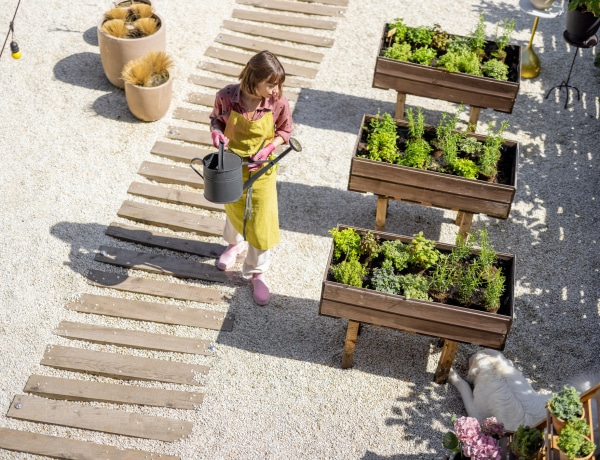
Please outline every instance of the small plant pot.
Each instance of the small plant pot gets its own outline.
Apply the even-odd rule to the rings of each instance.
[[[594,452],[592,452],[588,455],[583,457],[575,457],[574,459],[570,459],[565,453],[560,450],[558,450],[559,454],[559,460],[588,460],[592,458],[594,454]],[[590,437],[585,436],[585,438],[589,441],[591,441]]]
[[[119,88],[123,89],[125,85],[121,77],[122,70],[126,63],[132,60],[137,59],[152,51],[166,51],[166,27],[160,16],[155,13],[153,15],[158,21],[160,27],[154,34],[139,38],[119,38],[108,35],[102,29],[103,19],[100,20],[97,27],[98,41],[102,66],[106,76],[113,85]]]
[[[126,99],[130,112],[137,118],[143,121],[155,121],[163,117],[169,109],[172,97],[172,83],[173,79],[171,76],[164,84],[154,87],[143,87],[125,83],[125,91]]]

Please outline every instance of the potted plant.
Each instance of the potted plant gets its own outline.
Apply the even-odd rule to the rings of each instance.
[[[589,39],[593,37],[600,27],[600,0],[569,0],[568,5],[566,21],[566,27],[565,38],[577,45],[586,45]]]
[[[584,415],[583,406],[580,398],[580,394],[574,387],[565,385],[559,392],[553,393],[547,402],[546,406],[551,416],[555,434],[560,435],[562,430],[568,422],[578,419],[582,419]]]
[[[444,435],[443,442],[443,446],[454,453],[453,459],[458,460],[464,459],[479,460],[496,460],[500,458],[503,452],[503,448],[500,441],[505,435],[504,426],[493,417],[486,418],[481,424],[475,417],[462,417],[457,419],[453,417],[453,427],[454,431],[449,431]]]
[[[163,117],[168,112],[172,96],[172,83],[171,70],[173,66],[172,59],[163,51],[149,53],[142,57],[128,62],[123,69],[122,76],[125,86],[126,101],[130,110],[135,117],[144,121],[154,121]]]
[[[505,123],[496,128],[492,122],[488,126],[488,134],[484,135],[455,130],[461,105],[455,115],[443,114],[438,126],[425,125],[420,109],[415,115],[410,108],[407,112],[407,121],[393,119],[390,114],[364,115],[352,158],[348,184],[348,190],[364,193],[368,192],[396,199],[482,214],[504,219],[509,215],[516,189],[519,143],[504,138]]]
[[[439,25],[415,27],[405,25],[402,18],[397,18],[391,23],[385,25],[376,62],[373,83],[375,88],[394,89],[402,93],[450,101],[474,106],[491,108],[504,112],[511,113],[520,86],[520,46],[509,44],[510,36],[514,27],[514,21],[504,20],[501,34],[497,32],[496,41],[487,40],[483,15],[480,15],[478,26],[467,36],[451,35],[441,29]]]
[[[596,446],[591,440],[589,436],[591,431],[589,426],[585,420],[581,419],[577,419],[567,423],[561,432],[559,437],[556,442],[556,446],[560,449],[561,456],[561,460],[583,460],[590,459],[593,455]]]
[[[458,236],[455,246],[426,239],[421,232],[411,237],[338,225],[337,229],[332,229],[333,242],[323,282],[319,314],[452,340],[458,342],[471,343],[502,350],[512,323],[514,288],[514,256],[494,252],[484,230],[477,235]]]
[[[97,25],[98,41],[102,66],[106,76],[113,85],[119,88],[125,88],[121,77],[122,70],[127,62],[141,57],[151,51],[166,51],[166,27],[161,17],[155,12],[150,4],[140,1],[133,1],[123,2],[123,6],[118,6],[107,11]]]
[[[536,460],[538,454],[544,443],[543,435],[541,431],[534,427],[520,425],[512,436],[512,441],[510,445],[510,450],[515,456],[517,460]]]

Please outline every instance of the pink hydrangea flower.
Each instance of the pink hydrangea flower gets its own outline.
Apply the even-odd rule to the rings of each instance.
[[[504,426],[493,417],[487,419],[480,425],[478,419],[471,417],[461,417],[454,422],[454,431],[459,441],[464,455],[469,457],[473,460],[501,460],[502,450],[498,443],[498,439],[505,435]]]

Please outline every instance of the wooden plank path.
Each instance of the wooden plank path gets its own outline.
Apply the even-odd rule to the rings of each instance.
[[[269,49],[279,56],[286,71],[285,94],[293,111],[299,100],[300,90],[311,87],[319,65],[334,44],[331,34],[344,14],[349,0],[235,0],[242,8],[233,9],[231,18],[223,21],[221,31],[203,54],[208,59],[197,64],[201,74],[188,76],[199,91],[189,93],[185,102],[193,107],[174,107],[172,118],[189,124],[185,126],[169,125],[164,140],[157,141],[149,153],[168,162],[144,161],[137,172],[142,180],[134,181],[126,192],[137,200],[125,200],[116,215],[133,225],[115,221],[107,227],[105,234],[122,242],[152,248],[145,252],[103,245],[94,257],[95,261],[128,269],[177,277],[184,281],[170,282],[113,271],[91,270],[84,275],[89,285],[111,290],[111,295],[82,294],[78,300],[68,303],[65,308],[83,315],[95,315],[226,332],[233,331],[234,316],[226,312],[173,304],[174,300],[216,305],[230,300],[220,289],[194,284],[194,280],[233,284],[240,283],[232,275],[215,269],[214,263],[199,262],[183,256],[174,257],[156,253],[153,248],[164,249],[203,258],[217,259],[226,245],[191,238],[177,233],[195,234],[198,238],[221,236],[225,221],[212,216],[224,212],[224,207],[207,201],[203,195],[203,179],[188,166],[193,159],[199,161],[214,150],[208,127],[216,90],[238,81],[238,75],[250,57],[263,49]],[[25,395],[16,395],[7,413],[10,418],[175,443],[192,432],[191,422],[128,412],[120,407],[113,409],[90,406],[90,402],[195,410],[203,401],[203,392],[140,386],[139,381],[152,381],[158,384],[178,384],[198,387],[209,366],[133,356],[129,349],[155,350],[214,358],[211,341],[72,321],[63,321],[55,328],[55,334],[68,339],[122,347],[123,353],[108,353],[73,347],[49,345],[40,363],[44,366],[71,371],[80,377],[70,378],[31,375],[25,386]],[[175,460],[177,456],[111,446],[18,430],[0,428],[0,449],[58,458],[89,460],[104,458],[129,460],[152,459]],[[119,297],[120,292],[162,298],[162,302],[142,301]],[[91,380],[88,374],[116,379],[117,384]],[[180,210],[177,206],[196,209],[197,213]],[[302,28],[302,32],[288,30],[286,26]]]
[[[116,447],[56,436],[52,436],[5,428],[0,428],[0,449],[62,459],[93,460],[103,459],[136,460],[179,460],[180,456],[175,456],[131,449],[121,449]]]
[[[118,410],[95,407],[69,402],[53,400],[26,395],[16,395],[7,414],[8,417],[37,422],[66,426],[127,436],[172,442],[188,436],[191,432],[193,424],[187,421],[177,420],[126,412]]]
[[[203,403],[204,394],[200,392],[192,392],[176,390],[169,390],[158,388],[150,388],[124,384],[119,384],[36,375],[31,375],[24,388],[24,392],[47,398],[63,400],[80,401],[97,401],[116,404],[140,405],[189,410],[193,410]]]
[[[53,345],[48,347],[40,364],[59,369],[88,373],[110,377],[116,379],[154,381],[201,386],[201,384],[197,377],[209,373],[209,366],[195,365],[179,362],[128,355]]]
[[[83,294],[79,299],[66,305],[66,309],[86,313],[168,324],[203,328],[221,331],[231,331],[233,327],[233,318],[221,312],[189,307],[178,307],[168,304],[125,299],[89,294]]]

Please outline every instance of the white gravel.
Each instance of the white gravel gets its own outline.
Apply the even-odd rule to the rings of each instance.
[[[431,383],[439,355],[436,339],[366,326],[358,339],[353,370],[340,369],[346,321],[318,316],[321,283],[331,241],[326,232],[338,223],[373,228],[376,198],[346,191],[350,161],[363,113],[393,112],[395,93],[371,88],[375,57],[384,23],[401,16],[411,25],[439,24],[451,33],[464,35],[474,28],[482,11],[492,37],[497,22],[508,16],[517,22],[512,42],[526,46],[534,18],[520,11],[516,1],[352,1],[332,35],[336,44],[326,54],[311,88],[303,91],[294,112],[295,134],[305,150],[283,160],[279,183],[282,242],[273,252],[273,266],[268,276],[274,296],[268,308],[254,306],[248,286],[220,286],[233,300],[217,306],[191,304],[235,314],[234,331],[220,333],[200,329],[160,325],[75,313],[63,307],[84,292],[150,300],[155,299],[88,286],[83,275],[88,269],[119,270],[93,261],[94,253],[102,243],[135,249],[135,245],[117,243],[103,233],[128,195],[130,182],[145,180],[136,173],[143,160],[162,161],[149,153],[154,142],[164,139],[169,125],[192,125],[170,118],[173,108],[185,106],[188,93],[203,90],[186,81],[189,75],[203,73],[197,68],[207,47],[214,46],[222,21],[233,16],[234,0],[153,1],[167,24],[167,48],[177,61],[174,101],[166,118],[153,123],[140,123],[129,114],[123,92],[111,86],[101,69],[95,26],[109,2],[22,1],[15,23],[15,35],[24,57],[12,60],[8,46],[0,60],[0,203],[2,215],[0,246],[0,391],[0,426],[197,459],[441,459],[446,453],[440,444],[452,414],[462,414],[462,401],[453,387]],[[566,78],[574,50],[563,41],[565,16],[540,20],[533,47],[543,63],[540,77],[523,81],[512,115],[482,109],[480,131],[490,121],[511,123],[507,136],[521,143],[517,196],[508,220],[475,216],[473,229],[487,227],[496,250],[516,254],[515,318],[505,351],[539,391],[552,392],[570,375],[597,365],[600,350],[598,218],[599,72],[593,65],[595,49],[580,50],[570,81],[582,94],[564,110],[565,92],[545,93]],[[114,406],[119,410],[164,416],[194,422],[193,435],[179,442],[165,443],[14,420],[3,416],[32,373],[104,381],[109,379],[54,370],[39,364],[47,345],[57,344],[211,365],[211,372],[204,381],[205,401],[196,411]],[[133,350],[66,340],[51,333],[62,319],[211,339],[217,344],[215,357]],[[453,212],[392,201],[385,230],[410,236],[422,229],[427,237],[452,243],[456,233]],[[442,111],[454,111],[457,105],[409,96],[406,107],[423,106],[429,124],[436,124]],[[0,32],[7,31],[18,0],[0,0]],[[475,346],[460,345],[454,364],[462,374]],[[1,460],[40,458],[31,455],[0,451]],[[160,388],[197,389],[183,385],[139,383]],[[134,273],[140,276],[176,281],[167,277]]]

